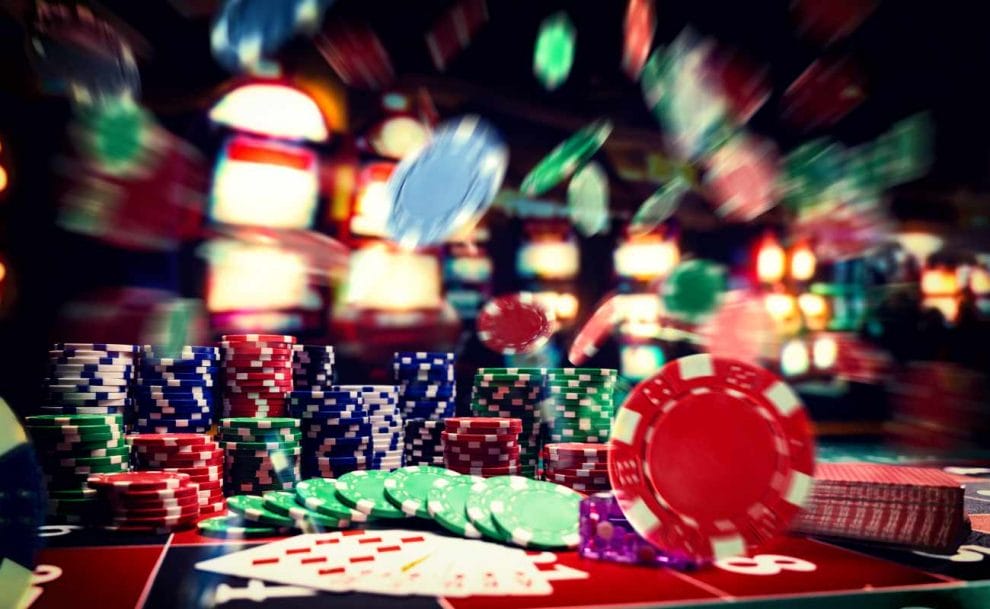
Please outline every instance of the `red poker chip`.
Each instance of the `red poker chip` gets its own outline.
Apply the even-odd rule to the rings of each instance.
[[[454,453],[475,454],[494,454],[510,452],[514,451],[517,452],[521,449],[521,445],[517,442],[496,443],[457,443],[444,440],[444,449]]]
[[[190,487],[188,490],[184,489],[182,493],[172,496],[163,496],[157,495],[153,496],[130,493],[120,493],[100,496],[106,498],[109,504],[113,507],[119,506],[130,509],[136,508],[141,509],[181,506],[197,502],[197,495],[195,490]]]
[[[145,502],[149,503],[174,501],[178,502],[195,496],[198,491],[198,486],[190,482],[179,488],[156,489],[152,490],[119,490],[104,489],[100,494],[113,504],[114,502],[138,503]]]
[[[221,452],[207,459],[154,461],[150,460],[142,461],[142,465],[146,465],[148,469],[156,469],[168,471],[174,471],[180,468],[185,473],[190,473],[194,470],[206,467],[213,467],[222,464],[223,457],[223,453]]]
[[[471,460],[475,460],[479,461],[500,459],[504,460],[509,459],[518,459],[521,453],[519,448],[515,448],[504,450],[497,449],[487,450],[469,450],[461,451],[444,449],[444,456],[454,462],[463,462]]]
[[[114,506],[113,511],[114,516],[118,517],[135,518],[141,518],[193,516],[198,514],[199,507],[199,503],[188,503],[183,505],[150,507],[143,506],[123,505]]]
[[[240,394],[231,394],[223,400],[223,405],[235,408],[283,408],[288,404],[288,400],[280,395],[273,395],[269,398],[257,397],[241,397]]]
[[[219,501],[219,502],[202,506],[200,509],[200,516],[210,516],[225,513],[227,509],[226,501]]]
[[[456,465],[452,465],[447,467],[460,473],[468,473],[482,475],[508,475],[517,474],[520,469],[520,465],[477,466],[479,467]]]
[[[630,524],[642,536],[666,554],[701,563],[744,554],[783,532],[809,496],[814,474],[814,443],[809,421],[799,397],[771,372],[743,362],[700,354],[681,358],[665,365],[656,375],[638,385],[617,413],[612,432],[608,469],[615,495]]]
[[[155,449],[135,450],[132,452],[139,461],[164,461],[169,463],[209,459],[215,457],[220,447],[214,443],[215,447],[208,449],[195,451],[175,452],[166,452]]]
[[[181,528],[193,524],[197,520],[199,515],[197,510],[194,514],[190,515],[155,517],[112,517],[110,526],[129,527],[170,527]]]
[[[186,467],[181,468],[184,475],[190,476],[190,481],[192,482],[191,476],[205,476],[213,474],[217,474],[220,470],[220,464],[216,465]],[[175,471],[179,468],[172,468],[164,471]]]
[[[486,434],[484,433],[463,433],[444,431],[441,434],[443,441],[460,442],[497,443],[514,442],[519,434],[511,432]]]
[[[143,491],[177,489],[190,483],[188,475],[172,472],[138,471],[136,472],[124,472],[105,474],[94,474],[89,476],[87,480],[88,485],[95,488],[103,488],[121,491]]]
[[[281,395],[287,393],[293,389],[293,384],[291,379],[285,380],[250,380],[244,381],[238,380],[228,381],[225,385],[228,391],[243,394],[247,393],[268,394],[276,393]]]
[[[270,342],[295,344],[297,341],[296,337],[289,335],[259,334],[230,334],[221,336],[221,342]]]
[[[255,352],[286,353],[291,354],[295,352],[294,346],[283,343],[275,343],[260,341],[246,341],[242,342],[226,342],[221,344],[224,354],[231,353],[248,353]]]
[[[292,376],[291,372],[255,372],[238,372],[227,375],[226,382],[231,383],[235,382],[239,385],[245,384],[244,381],[281,381],[288,382],[292,380]]]
[[[232,368],[279,368],[291,370],[292,366],[292,357],[291,353],[271,353],[260,350],[256,353],[246,351],[230,352],[221,364],[222,369],[226,370]]]
[[[594,356],[611,335],[619,323],[623,313],[618,295],[612,295],[605,298],[596,308],[593,314],[581,328],[573,340],[568,352],[568,360],[576,366],[580,366],[590,358]]]
[[[610,484],[608,474],[595,476],[570,476],[558,473],[545,473],[546,480],[557,483],[566,485],[574,483],[578,483],[596,486],[601,486],[608,487]]]
[[[606,477],[607,480],[608,473],[607,466],[597,468],[563,468],[551,467],[547,468],[547,473],[572,478]]]
[[[569,456],[589,458],[601,458],[611,453],[613,447],[611,444],[585,443],[571,442],[573,443],[551,443],[544,446],[544,451],[554,459]]]
[[[247,374],[281,377],[292,376],[292,370],[287,367],[268,366],[266,367],[254,367],[247,369],[235,366],[224,369],[227,374],[227,379],[242,378],[240,375]]]
[[[520,293],[494,298],[483,307],[477,318],[477,334],[483,345],[496,352],[508,355],[532,352],[545,345],[554,332],[554,324],[552,316],[543,305],[538,302],[533,294],[528,292]]]
[[[459,433],[497,433],[491,430],[505,430],[503,433],[513,432],[518,433],[522,433],[522,420],[517,418],[485,417],[450,417],[444,420],[445,428],[447,432]]]
[[[161,535],[170,534],[177,528],[185,528],[185,524],[179,527],[173,526],[149,526],[127,525],[105,525],[101,527],[102,530],[112,533],[120,533],[125,535],[136,534]]]
[[[182,456],[184,459],[186,455],[201,455],[209,453],[219,447],[217,443],[213,441],[206,441],[201,444],[179,445],[148,445],[132,444],[132,452],[140,457],[147,456],[154,459],[154,455],[170,456]]]
[[[178,446],[191,446],[206,443],[210,441],[210,437],[206,434],[186,433],[172,433],[150,434],[141,433],[127,436],[127,440],[136,447],[141,446],[167,447]]]
[[[485,467],[512,466],[518,465],[518,456],[502,455],[490,455],[483,457],[473,457],[465,455],[454,455],[446,454],[444,458],[446,463],[452,466]]]

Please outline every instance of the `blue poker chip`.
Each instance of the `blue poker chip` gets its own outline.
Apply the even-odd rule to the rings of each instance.
[[[407,388],[403,393],[401,402],[420,400],[448,400],[456,397],[456,390],[453,384],[449,386],[441,388],[433,387],[428,389],[416,387]]]
[[[201,393],[176,393],[146,392],[134,391],[133,396],[136,400],[145,401],[156,403],[170,404],[174,402],[193,402],[203,404],[212,404],[218,401],[216,397],[211,393],[199,394]]]
[[[134,381],[135,387],[164,387],[187,388],[199,387],[202,388],[209,388],[214,386],[213,381],[198,380],[192,379],[146,379],[138,378]]]
[[[87,380],[96,380],[107,379],[113,381],[121,380],[125,381],[129,384],[132,378],[132,373],[128,372],[107,372],[79,370],[60,372],[52,370],[50,373],[51,378],[57,380],[65,378],[75,378]]]
[[[134,351],[127,351],[100,349],[72,348],[65,348],[63,349],[52,349],[48,351],[50,357],[103,357],[133,360],[134,355]]]
[[[211,412],[216,409],[213,405],[188,402],[164,404],[144,401],[137,401],[135,408],[136,412],[160,412],[191,413],[198,413]]]
[[[368,419],[363,417],[357,417],[345,418],[301,419],[300,427],[306,430],[320,430],[329,428],[350,427],[361,425],[368,425]]]
[[[314,445],[319,448],[335,447],[342,448],[356,448],[371,445],[371,440],[369,436],[361,437],[332,437],[326,438],[318,442],[307,442],[307,445]]]
[[[108,366],[119,367],[132,365],[130,361],[106,357],[100,357],[84,358],[80,357],[74,358],[58,357],[49,359],[49,363],[57,367],[66,366]]]
[[[345,391],[351,391],[358,392],[361,396],[371,394],[369,395],[381,394],[388,395],[393,394],[397,391],[397,387],[394,385],[353,385],[341,384],[334,386],[334,390]]]
[[[60,405],[58,406],[42,406],[39,409],[42,414],[120,414],[124,412],[125,407],[111,406],[86,406]]]
[[[395,352],[393,356],[393,363],[400,363],[431,362],[438,360],[453,362],[455,358],[455,354],[451,352],[416,352],[405,351],[401,352]]]
[[[355,402],[363,399],[360,393],[334,390],[328,391],[295,390],[288,393],[289,399],[304,402],[327,402],[331,403],[340,402]]]
[[[364,425],[353,427],[344,427],[330,428],[317,431],[304,431],[304,438],[312,440],[321,440],[329,438],[356,437],[370,436],[371,431],[370,426]]]
[[[177,349],[170,349],[166,347],[158,345],[143,345],[138,348],[142,353],[151,354],[166,355],[169,357],[175,357],[177,353],[213,354],[219,357],[219,348],[214,346],[185,345]]]
[[[132,353],[136,351],[138,347],[137,345],[118,343],[100,343],[65,342],[61,343],[56,343],[52,346],[54,350],[74,349],[81,350],[112,351],[127,352]]]
[[[179,419],[148,419],[139,417],[135,421],[136,427],[157,427],[166,428],[170,431],[183,431],[187,430],[191,427],[202,427],[209,429],[212,425],[212,421],[206,420],[191,421],[185,418]]]
[[[199,362],[191,362],[187,364],[163,365],[156,365],[142,364],[138,366],[138,372],[145,374],[176,373],[207,374],[216,374],[219,370],[218,366],[209,363]]]
[[[186,373],[174,373],[166,372],[164,373],[139,373],[136,380],[144,381],[144,385],[157,383],[163,385],[175,381],[193,381],[200,380],[205,382],[212,383],[216,380],[213,376],[208,374]]]

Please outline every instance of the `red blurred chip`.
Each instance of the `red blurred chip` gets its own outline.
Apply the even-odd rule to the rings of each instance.
[[[345,84],[360,88],[378,90],[391,83],[395,75],[391,61],[384,47],[372,28],[364,24],[331,19],[327,21],[327,27],[314,38],[317,48],[324,58]]]
[[[656,13],[653,0],[629,0],[624,23],[624,40],[622,64],[624,70],[630,78],[637,80],[648,58],[656,28]]]
[[[877,0],[794,0],[790,4],[793,17],[800,32],[820,44],[829,44],[845,37],[858,28],[875,9],[878,4]]]
[[[527,292],[498,297],[488,302],[482,309],[477,318],[477,334],[482,343],[495,352],[508,355],[533,352],[544,346],[554,332],[553,318],[543,305],[537,301],[534,294]]]
[[[453,59],[468,46],[476,34],[488,19],[488,10],[486,0],[461,0],[453,5],[439,17],[425,37],[427,47],[436,70],[444,71]]]
[[[815,61],[785,90],[782,101],[782,115],[784,119],[803,129],[810,129],[835,124],[863,102],[866,96],[865,77],[849,58],[824,58]]]

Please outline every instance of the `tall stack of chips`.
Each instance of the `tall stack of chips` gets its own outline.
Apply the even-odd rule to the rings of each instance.
[[[50,414],[26,417],[25,427],[33,441],[45,479],[49,500],[48,515],[54,522],[81,523],[92,522],[97,512],[96,492],[87,487],[87,478],[94,473],[112,473],[126,471],[129,467],[129,451],[124,439],[122,413],[105,414]]]
[[[96,490],[101,510],[101,522],[107,529],[124,532],[166,533],[179,528],[185,528],[194,524],[199,516],[198,485],[190,480],[189,475],[173,472],[154,472],[150,471],[109,474],[94,474],[88,478],[88,485]]]
[[[571,368],[551,368],[546,371],[546,399],[542,411],[545,421],[548,443],[604,443],[609,440],[612,420],[615,413],[613,394],[616,383],[617,371],[613,369]]]
[[[523,428],[522,420],[510,418],[478,417],[450,417],[445,420],[445,430],[443,434],[445,467],[460,473],[488,477],[518,474],[520,469],[519,462],[520,448],[519,435]]]
[[[332,346],[310,345],[295,344],[293,348],[293,357],[292,368],[293,388],[302,390],[309,389],[317,390],[326,389],[335,383],[335,372],[334,368],[335,358]]]
[[[456,404],[456,392],[454,374],[454,354],[447,352],[395,352],[393,360],[393,371],[402,401],[402,413],[407,418],[441,419],[455,414]]]
[[[372,441],[371,425],[361,392],[357,390],[335,390],[321,391],[308,389],[292,391],[289,395],[288,407],[290,416],[301,420],[302,440],[301,474],[304,479],[315,477],[334,478],[351,471],[368,468],[371,461]]]
[[[541,405],[545,395],[544,376],[544,368],[481,368],[475,376],[471,406],[474,413],[479,416],[511,418],[518,418],[523,426],[518,440],[521,448],[519,460],[519,475],[531,477],[536,476],[540,446]]]
[[[223,449],[207,435],[196,433],[167,433],[163,434],[142,434],[132,435],[127,438],[132,450],[135,466],[137,470],[175,472],[182,473],[188,476],[190,481],[196,483],[199,488],[197,499],[200,515],[214,515],[224,512],[226,508],[222,487]]]
[[[607,465],[609,452],[611,448],[611,444],[571,443],[553,443],[543,446],[543,475],[544,479],[586,494],[610,490],[610,484]]]
[[[163,353],[149,344],[140,348],[134,392],[136,416],[134,431],[141,433],[168,433],[177,432],[204,433],[209,431],[213,424],[215,397],[215,383],[219,351],[216,347],[202,346],[185,346],[174,353]]]
[[[221,343],[225,378],[223,404],[225,417],[280,417],[285,415],[286,395],[293,387],[293,346],[296,341],[295,337],[287,335],[242,334],[238,335],[223,335]]]
[[[129,391],[134,369],[135,346],[123,344],[85,343],[58,343],[49,351],[50,367],[47,382],[46,406],[41,409],[44,414],[101,414],[124,413],[130,404]]]
[[[269,418],[226,418],[221,420],[218,439],[224,451],[224,494],[228,496],[240,494],[260,495],[267,491],[280,490],[291,490],[300,478],[299,459],[301,455],[299,421],[293,418],[273,417]]]
[[[393,385],[340,385],[334,387],[335,390],[350,391],[357,391],[361,393],[362,401],[367,412],[372,438],[371,461],[368,468],[390,470],[403,466],[403,417],[399,409],[398,387]]]
[[[404,464],[409,465],[427,465],[440,466],[444,465],[444,456],[442,435],[444,431],[444,424],[442,420],[429,420],[421,418],[414,418],[404,420]]]

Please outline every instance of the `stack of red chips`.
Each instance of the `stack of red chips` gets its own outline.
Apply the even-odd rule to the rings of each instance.
[[[445,466],[456,472],[486,477],[515,474],[519,473],[519,458],[520,452],[519,435],[522,431],[522,420],[517,418],[477,417],[453,417],[445,419],[445,431],[441,435],[443,446]]]
[[[104,527],[113,531],[147,533],[165,533],[192,525],[199,519],[198,485],[190,480],[189,475],[176,472],[143,471],[106,474],[92,474],[87,481],[89,486],[96,489],[105,514]]]
[[[127,441],[131,444],[136,470],[176,472],[188,475],[190,481],[195,483],[199,486],[198,501],[200,516],[222,514],[226,509],[222,486],[223,449],[207,435],[191,433],[169,433],[165,434],[140,434],[129,436]]]
[[[611,448],[611,444],[571,443],[550,443],[543,448],[543,461],[544,465],[543,476],[545,480],[565,486],[579,492],[588,494],[611,490],[608,471],[608,458]]]
[[[286,410],[286,395],[293,390],[292,364],[293,360],[293,347],[297,338],[287,335],[241,334],[237,335],[223,335],[221,343],[224,381],[223,394],[223,417],[284,417]]]

